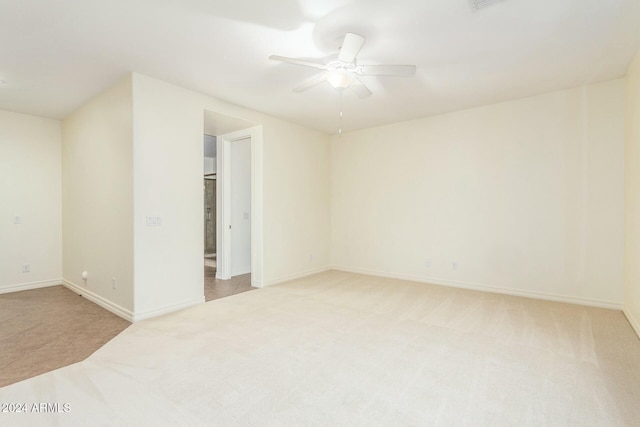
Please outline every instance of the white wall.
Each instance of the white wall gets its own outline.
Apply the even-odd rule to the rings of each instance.
[[[205,157],[203,162],[204,172],[205,175],[208,174],[216,173],[217,169],[217,162],[216,158],[206,157]]]
[[[231,277],[251,272],[251,146],[251,139],[244,139],[230,142],[231,160],[230,180],[231,224]]]
[[[546,297],[616,307],[621,306],[623,295],[623,202],[624,80],[617,80],[604,83],[407,122],[349,133],[332,140],[331,204],[332,208],[332,263],[339,268],[465,287],[495,289],[517,294]],[[457,270],[452,270],[452,262],[457,262]]]
[[[196,303],[203,298],[203,237],[202,223],[203,207],[202,184],[204,109],[262,124],[263,163],[256,179],[264,196],[263,215],[258,219],[263,225],[264,258],[262,267],[252,275],[259,286],[326,267],[329,262],[329,143],[326,135],[190,91],[138,74],[133,74],[134,124],[134,175],[135,304],[136,316],[144,317]],[[145,227],[146,215],[162,216],[162,227]],[[313,260],[301,254],[314,254]]]
[[[61,123],[56,120],[9,112],[0,110],[0,293],[51,285],[60,284],[62,275],[61,244]],[[22,273],[22,264],[30,264],[30,273]],[[15,215],[22,217],[22,224],[14,224]]]
[[[626,85],[627,106],[626,116],[625,171],[625,281],[624,312],[634,327],[636,332],[640,337],[640,52],[628,70]]]
[[[330,263],[330,150],[329,139],[327,135],[281,121],[273,120],[264,120],[264,200],[265,284],[275,283],[302,273],[326,268]]]
[[[216,162],[217,154],[217,140],[216,136],[206,135],[205,133],[204,138],[204,174],[211,174],[217,172],[217,160]]]
[[[98,96],[70,115],[63,121],[62,132],[63,146],[62,157],[63,209],[63,271],[65,284],[126,318],[132,318],[133,304],[133,169],[132,97],[131,78],[128,77],[112,88]],[[81,273],[86,270],[89,276],[86,285],[81,278]],[[116,289],[112,288],[112,278],[117,278]]]

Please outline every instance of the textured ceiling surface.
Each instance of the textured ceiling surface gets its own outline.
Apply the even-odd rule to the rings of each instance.
[[[474,13],[469,0],[199,0],[58,0],[54,1],[0,0],[0,81],[0,109],[61,119],[128,73],[134,71],[328,133],[337,132],[339,109],[344,110],[343,127],[346,131],[426,116],[621,77],[640,45],[640,0],[504,0]],[[346,31],[366,36],[366,42],[358,57],[359,64],[416,64],[416,77],[362,77],[363,82],[373,91],[373,96],[361,100],[348,90],[342,94],[325,83],[299,94],[291,89],[316,74],[317,70],[268,60],[271,54],[293,57],[324,58],[337,52]]]

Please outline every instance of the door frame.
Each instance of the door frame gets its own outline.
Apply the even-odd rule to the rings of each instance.
[[[262,287],[263,281],[263,202],[262,171],[263,149],[262,126],[257,126],[217,136],[217,167],[216,202],[217,262],[216,279],[227,280],[231,278],[231,234],[232,230],[231,217],[231,143],[249,138],[251,142],[251,215],[250,221],[251,231],[251,284],[255,287]]]

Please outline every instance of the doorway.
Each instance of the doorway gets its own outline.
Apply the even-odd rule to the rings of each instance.
[[[203,191],[203,233],[205,301],[254,289],[261,284],[259,280],[262,276],[262,253],[261,249],[262,233],[261,220],[262,204],[261,186],[255,184],[261,175],[262,127],[249,122],[205,110],[205,140],[215,141],[215,156],[210,155],[214,150],[210,149],[208,155],[205,147],[205,169]]]
[[[238,139],[223,137],[216,139],[216,166],[212,170],[205,157],[204,195],[204,263],[205,301],[221,298],[254,289],[251,284],[251,137],[245,137]]]

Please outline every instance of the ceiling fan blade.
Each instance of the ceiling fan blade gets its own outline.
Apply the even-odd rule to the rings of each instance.
[[[362,75],[371,76],[389,76],[408,77],[416,75],[416,65],[365,65],[358,67],[358,74]]]
[[[372,94],[371,90],[368,89],[361,80],[355,78],[349,87],[350,87],[357,96],[362,99],[371,96]]]
[[[302,92],[307,90],[313,87],[326,81],[326,75],[325,73],[321,73],[304,82],[292,90],[295,92]]]
[[[276,55],[270,55],[269,59],[297,65],[305,66],[320,69],[326,69],[326,65],[324,63],[316,62],[310,60],[306,60],[294,58],[290,58]]]
[[[363,36],[353,33],[347,33],[341,46],[338,58],[341,62],[349,63],[353,62],[364,44],[365,40]]]

